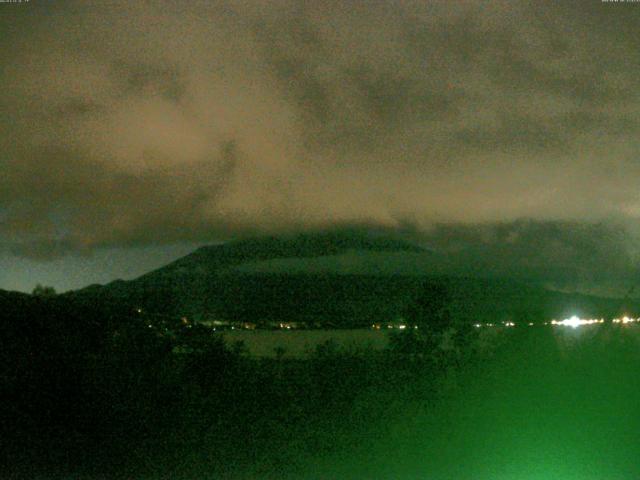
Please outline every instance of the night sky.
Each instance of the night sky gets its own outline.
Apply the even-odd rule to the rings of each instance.
[[[359,224],[406,230],[434,249],[463,252],[462,258],[513,270],[526,263],[536,275],[557,266],[578,272],[591,287],[639,281],[640,237],[640,4],[589,0],[577,2],[465,1],[170,1],[90,2],[33,0],[21,3],[0,3],[0,288],[30,291],[38,281],[61,290],[138,275],[191,251],[195,246],[248,236]]]

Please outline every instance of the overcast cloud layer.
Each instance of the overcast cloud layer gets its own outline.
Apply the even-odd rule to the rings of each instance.
[[[0,61],[0,249],[39,259],[107,247],[218,240],[243,235],[362,222],[432,232],[435,225],[472,225],[477,236],[486,225],[504,225],[524,218],[538,222],[575,222],[611,226],[634,239],[640,210],[640,115],[640,5],[587,2],[316,1],[178,2],[35,2],[0,5],[0,30],[4,32]]]

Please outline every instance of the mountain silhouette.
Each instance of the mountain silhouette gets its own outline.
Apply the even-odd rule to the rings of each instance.
[[[344,327],[365,326],[402,317],[415,310],[412,306],[422,301],[436,285],[439,292],[445,292],[449,308],[457,320],[467,323],[509,321],[543,321],[575,314],[586,316],[611,316],[621,314],[621,300],[585,295],[561,293],[519,280],[468,275],[462,276],[445,275],[439,267],[445,261],[437,254],[391,232],[365,231],[352,229],[249,239],[202,247],[182,258],[131,281],[119,280],[103,286],[96,285],[68,294],[85,302],[111,302],[175,317],[185,316],[196,320],[217,319],[242,320],[260,323],[285,320]]]

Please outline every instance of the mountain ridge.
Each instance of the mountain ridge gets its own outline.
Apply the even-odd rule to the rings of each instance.
[[[436,285],[447,295],[449,305],[458,320],[465,322],[506,320],[541,321],[576,314],[601,317],[617,315],[634,302],[587,295],[561,293],[530,283],[508,278],[493,278],[486,272],[479,272],[475,275],[446,275],[425,263],[425,271],[409,275],[382,269],[355,273],[340,269],[340,262],[335,270],[261,272],[254,269],[243,270],[243,266],[272,261],[286,262],[294,260],[301,265],[326,262],[330,259],[358,252],[366,259],[374,258],[372,265],[384,255],[412,255],[435,259],[433,265],[443,260],[437,254],[408,241],[380,233],[366,234],[359,232],[327,232],[319,234],[303,234],[280,237],[264,237],[201,247],[192,253],[156,270],[129,281],[118,280],[104,286],[91,286],[73,293],[90,301],[115,301],[162,314],[200,319],[223,318],[259,322],[285,319],[344,326],[364,326],[404,315]]]

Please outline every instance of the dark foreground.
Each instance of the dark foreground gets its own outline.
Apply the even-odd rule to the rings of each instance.
[[[490,339],[472,330],[453,339],[454,349],[436,347],[433,338],[398,337],[387,351],[355,350],[344,352],[326,342],[304,361],[278,356],[260,360],[248,358],[240,347],[227,346],[204,332],[184,331],[179,338],[168,338],[114,312],[105,312],[97,322],[85,321],[90,312],[59,316],[47,311],[29,311],[39,320],[5,329],[2,363],[2,432],[3,478],[294,479],[548,479],[631,479],[640,471],[640,326],[547,327],[505,329]],[[173,347],[178,340],[192,353],[174,353]]]
[[[404,418],[395,418],[386,425],[383,419],[377,427],[390,429],[379,436],[362,438],[363,445],[356,453],[352,448],[315,468],[317,473],[300,474],[298,478],[313,479],[327,478],[468,479],[524,480],[565,479],[633,479],[640,473],[640,328],[585,327],[577,330],[562,328],[509,332],[510,337],[494,357],[478,365],[467,365],[455,378],[455,386],[439,397],[435,405],[421,404],[407,405]]]

